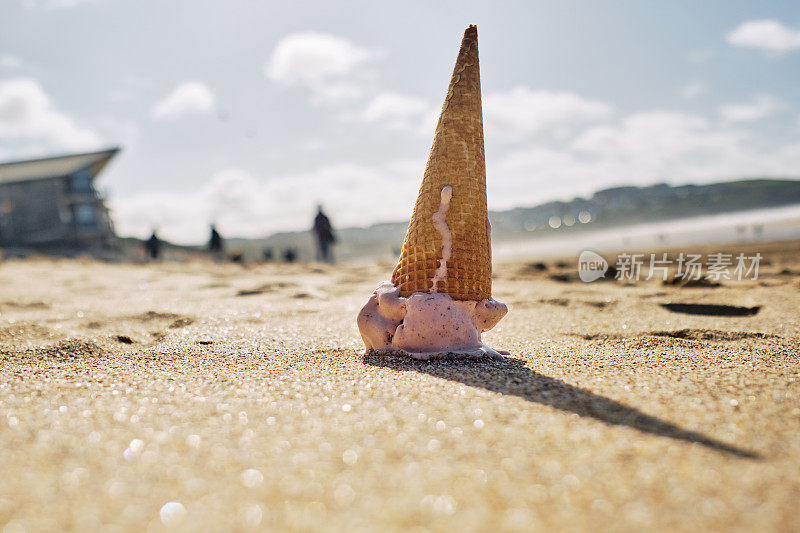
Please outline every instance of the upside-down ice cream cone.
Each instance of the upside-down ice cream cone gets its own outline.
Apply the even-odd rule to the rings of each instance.
[[[398,264],[392,276],[392,283],[400,289],[400,296],[407,297],[416,292],[441,292],[449,294],[454,300],[481,300],[491,297],[491,271],[490,240],[487,217],[486,184],[480,80],[476,26],[470,26],[465,32],[439,120],[422,183],[405,238]]]
[[[490,330],[507,313],[507,307],[491,298],[491,270],[490,228],[488,223],[480,82],[476,26],[470,26],[465,32],[436,130],[431,151],[397,266],[392,274],[392,280],[381,284],[359,314],[357,323],[368,352],[373,353],[408,355],[417,358],[450,356],[463,357],[497,356],[502,354],[481,343],[481,333]]]

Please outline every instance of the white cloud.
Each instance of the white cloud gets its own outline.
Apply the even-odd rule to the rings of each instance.
[[[22,66],[22,61],[18,57],[8,54],[0,54],[0,67],[9,69],[18,68]]]
[[[333,103],[360,98],[364,93],[364,86],[372,74],[362,69],[365,63],[377,55],[374,51],[357,45],[345,38],[327,33],[313,32],[301,32],[287,35],[277,43],[264,67],[265,74],[274,81],[289,85],[305,85],[311,90],[313,103]]]
[[[0,81],[0,140],[14,143],[20,147],[34,148],[38,150],[79,150],[96,148],[100,143],[98,136],[90,129],[79,126],[73,118],[55,107],[51,99],[37,80],[30,78],[16,78]]]
[[[208,87],[203,82],[193,81],[187,81],[180,84],[163,99],[155,104],[151,110],[151,115],[155,120],[171,119],[190,114],[204,114],[212,111],[215,104],[215,97]]]
[[[329,82],[316,84],[312,86],[311,103],[315,105],[338,104],[349,101],[357,100],[363,97],[366,93],[366,83],[362,81],[331,80]]]
[[[630,162],[643,164],[647,161],[656,162],[663,167],[665,163],[674,161],[684,164],[689,156],[693,154],[736,144],[742,140],[740,132],[729,129],[713,128],[704,117],[672,111],[654,110],[630,115],[622,120],[618,125],[594,127],[589,129],[576,138],[570,146],[579,152],[596,155],[604,154]]]
[[[367,103],[360,115],[361,120],[368,122],[378,122],[387,124],[390,128],[401,129],[418,129],[421,118],[431,111],[431,106],[425,99],[415,96],[386,91],[378,94]]]
[[[796,176],[800,163],[800,144],[774,144],[747,130],[733,128],[725,124],[716,124],[701,116],[669,111],[656,110],[629,115],[613,125],[592,127],[576,137],[572,143],[556,147],[539,146],[531,149],[514,151],[495,161],[490,161],[487,169],[489,196],[495,208],[506,208],[518,205],[531,205],[541,201],[590,194],[603,187],[626,184],[647,184],[663,181],[678,183],[731,179],[758,176]]]
[[[800,49],[800,29],[788,27],[779,21],[772,19],[762,19],[744,22],[727,34],[726,38],[729,43],[735,46],[756,48],[775,53],[783,53],[794,50]]]
[[[757,95],[748,103],[731,104],[721,106],[719,110],[722,117],[733,122],[750,122],[762,119],[772,114],[780,108],[781,104],[779,100],[767,94]]]
[[[286,83],[303,83],[310,84],[350,73],[355,67],[372,56],[372,52],[364,48],[357,46],[347,39],[330,34],[313,32],[303,32],[289,35],[281,40],[276,46],[265,68],[265,72],[271,79]]]
[[[684,98],[691,99],[707,94],[709,92],[709,88],[704,82],[692,82],[683,87],[681,91],[681,94]]]
[[[611,106],[603,102],[584,98],[572,92],[555,92],[543,90],[533,90],[524,86],[517,86],[509,91],[489,93],[483,98],[484,125],[490,133],[507,138],[518,139],[527,134],[543,130],[574,125],[609,118],[613,111]]]
[[[112,198],[113,215],[119,234],[145,236],[151,228],[157,227],[162,237],[182,243],[197,243],[205,240],[209,222],[214,221],[226,236],[261,237],[277,231],[309,228],[316,203],[323,203],[336,226],[366,225],[376,221],[401,220],[408,217],[419,185],[418,178],[423,164],[411,165],[396,162],[383,168],[363,166],[349,163],[327,165],[308,173],[263,179],[241,169],[227,169],[214,174],[206,185],[195,191],[183,191],[175,193],[145,193],[128,197]]]

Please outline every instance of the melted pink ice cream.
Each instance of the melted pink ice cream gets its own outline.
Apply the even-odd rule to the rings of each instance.
[[[477,357],[485,355],[496,356],[506,352],[498,352],[481,343],[481,333],[494,327],[507,313],[507,306],[491,298],[477,301],[455,301],[447,293],[415,293],[407,298],[399,296],[399,289],[387,281],[381,284],[358,315],[357,323],[368,352],[401,353],[422,359],[448,355]]]
[[[441,259],[432,279],[432,287],[428,293],[418,292],[406,298],[400,296],[399,289],[390,282],[383,282],[359,313],[357,323],[368,352],[387,353],[400,353],[423,359],[440,356],[464,356],[468,357],[497,356],[508,353],[496,351],[481,343],[481,333],[490,330],[504,317],[508,310],[506,305],[490,298],[479,301],[455,301],[447,293],[437,293],[438,284],[448,278],[447,263],[451,256],[452,246],[452,235],[446,222],[446,218],[453,192],[452,187],[447,185],[440,191],[440,206],[438,211],[432,215],[432,222],[442,239]],[[491,235],[491,226],[487,217],[486,224],[490,241]]]
[[[444,186],[440,194],[440,208],[432,217],[433,224],[441,236],[443,242],[442,247],[442,257],[432,279],[432,286],[429,292],[433,293],[437,292],[438,283],[447,279],[447,261],[451,258],[452,244],[452,238],[451,233],[446,223],[446,216],[452,196],[452,186]]]

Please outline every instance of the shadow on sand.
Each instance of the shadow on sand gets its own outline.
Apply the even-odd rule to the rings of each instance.
[[[627,426],[646,433],[699,444],[712,449],[744,458],[761,459],[760,454],[739,448],[661,420],[618,402],[535,372],[525,367],[525,361],[507,357],[481,360],[453,359],[422,361],[396,356],[364,355],[364,363],[377,367],[388,368],[399,371],[414,371],[502,394],[518,396],[528,401],[545,405],[583,416],[589,416],[607,424]]]

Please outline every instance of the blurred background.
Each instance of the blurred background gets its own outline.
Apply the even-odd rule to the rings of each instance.
[[[259,2],[251,0],[3,0],[0,15],[0,244],[8,254],[89,252],[106,258],[141,259],[153,251],[143,243],[157,235],[160,256],[178,260],[201,248],[238,261],[327,259],[314,252],[314,226],[320,204],[333,228],[335,259],[390,258],[399,250],[424,167],[464,27],[474,22],[479,28],[489,204],[496,258],[574,253],[587,247],[604,250],[699,243],[797,239],[800,229],[800,4],[789,2],[712,1],[698,2],[409,2],[402,6],[359,2]],[[214,249],[212,224],[225,247]]]

